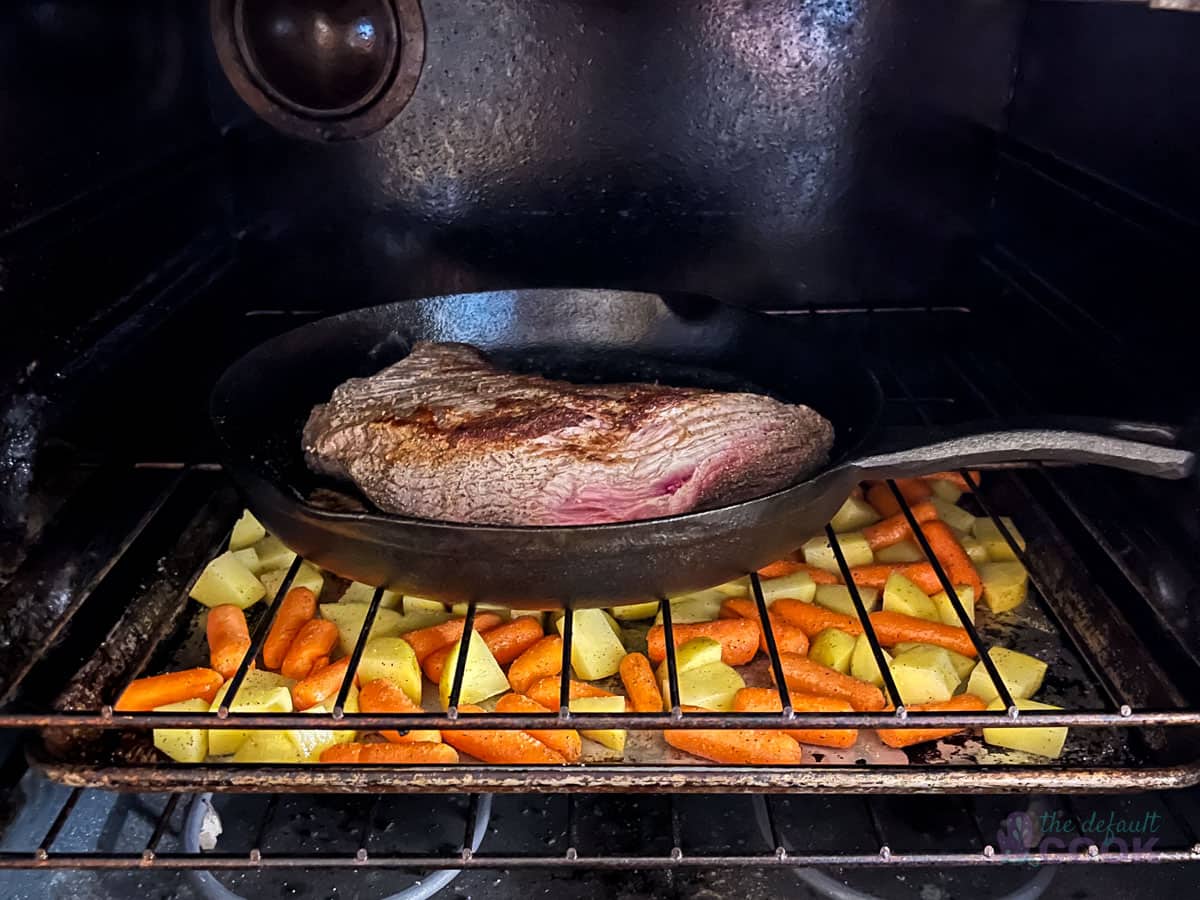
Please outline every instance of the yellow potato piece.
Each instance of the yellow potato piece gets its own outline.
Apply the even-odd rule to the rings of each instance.
[[[362,684],[381,678],[390,681],[402,690],[415,704],[420,704],[423,686],[420,667],[413,649],[402,637],[381,637],[369,639],[365,645],[357,672]]]
[[[949,503],[937,496],[933,496],[928,501],[936,510],[939,518],[959,534],[971,534],[977,518],[968,511],[954,504]]]
[[[843,585],[822,585],[817,586],[814,596],[814,602],[818,605],[840,614],[855,618],[859,617],[849,588]],[[879,603],[879,593],[877,589],[866,587],[859,587],[858,592],[865,608],[868,613],[877,610]]]
[[[933,600],[909,579],[898,572],[893,572],[888,578],[883,591],[883,610],[937,622],[941,621],[938,609]]]
[[[312,591],[319,598],[323,588],[324,579],[320,569],[305,560],[298,568],[296,575],[289,588],[305,587]],[[287,568],[262,572],[260,578],[265,588],[267,600],[274,600],[286,576]]]
[[[613,696],[615,697],[599,697],[579,698],[570,700],[569,707],[572,712],[621,714],[625,712],[625,697]],[[579,729],[580,735],[594,741],[620,754],[624,753],[627,734],[624,729]]]
[[[745,682],[737,671],[723,662],[717,661],[694,667],[678,674],[680,705],[727,712],[732,710],[734,695],[745,686]],[[661,681],[665,707],[670,703],[669,681],[665,677]]]
[[[613,617],[622,621],[635,621],[653,617],[659,610],[659,601],[646,602],[614,607],[609,610]]]
[[[776,578],[762,579],[760,583],[765,603],[769,606],[777,599],[792,599],[804,602],[813,602],[817,590],[817,586],[809,574],[801,571],[782,576]],[[747,592],[744,596],[750,597],[753,593]]]
[[[828,628],[823,630],[814,637],[808,655],[813,661],[844,674],[850,671],[852,658],[857,641],[854,636],[835,628]]]
[[[1039,727],[983,728],[983,737],[985,742],[991,745],[1025,752],[1053,759],[1057,758],[1061,755],[1068,733],[1067,726],[1040,726]],[[1057,710],[1062,708],[1025,698],[1015,699],[1017,707],[1022,710]],[[998,698],[987,705],[989,710],[1003,709],[1003,703]]]
[[[930,598],[934,605],[941,622],[945,624],[961,628],[962,623],[949,596],[945,591],[941,591]],[[956,594],[969,621],[974,625],[975,619],[975,601],[974,588],[970,586],[958,586],[956,590]]]
[[[1041,688],[1047,668],[1047,664],[1033,656],[1002,647],[994,647],[987,652],[1013,698],[1028,699]],[[974,694],[988,703],[999,696],[995,685],[981,661],[973,666],[968,683],[967,692]]]
[[[609,619],[601,609],[583,609],[573,611],[573,621],[571,655],[572,667],[579,678],[586,680],[596,680],[616,674],[626,651],[619,637],[615,634]],[[561,619],[555,624],[560,634],[564,631],[565,619]]]
[[[854,497],[849,497],[830,520],[830,524],[834,531],[838,533],[860,531],[865,527],[879,521],[880,517],[874,508],[864,500]]]
[[[319,605],[321,617],[330,621],[337,627],[339,635],[338,648],[341,655],[351,655],[361,632],[369,609],[366,605],[354,603],[332,603]],[[402,632],[403,617],[394,610],[379,608],[377,612],[368,637],[368,641],[383,637],[398,637]]]
[[[370,604],[373,600],[376,589],[369,585],[352,581],[340,598],[338,602],[349,604],[357,603],[362,604]],[[396,609],[401,605],[403,599],[400,592],[385,590],[382,595],[380,604],[381,608]],[[444,612],[444,608],[439,604],[439,608]]]
[[[718,618],[721,606],[727,597],[720,591],[713,588],[670,599],[673,624],[689,624],[699,622],[712,621]],[[655,616],[655,624],[663,624],[661,608]]]
[[[1019,559],[1001,532],[997,524],[993,519],[980,517],[974,524],[973,535],[984,547],[990,560],[994,562],[1015,561]],[[1022,551],[1026,549],[1026,541],[1016,528],[1011,518],[1001,517],[1001,521],[1008,530]]]
[[[458,699],[458,704],[474,704],[498,694],[507,692],[510,688],[507,678],[479,633],[472,630],[467,637],[467,654],[462,685]],[[444,665],[439,685],[439,699],[443,709],[448,709],[451,693],[462,645],[461,640],[454,645]]]
[[[233,605],[245,609],[265,597],[266,589],[255,574],[229,550],[209,562],[189,592],[190,597],[210,608],[222,605]]]
[[[228,549],[234,551],[250,548],[266,536],[266,529],[249,510],[244,510],[242,514],[233,527]]]
[[[875,560],[879,563],[907,563],[923,561],[925,557],[919,546],[914,541],[906,539],[875,551]]]
[[[850,662],[850,673],[853,677],[866,681],[879,687],[883,687],[883,678],[868,639],[865,634],[861,634],[856,639]],[[885,664],[890,666],[893,657],[884,649],[882,653]]]
[[[917,642],[903,642],[896,644],[893,648],[893,652],[898,655],[912,649],[923,648],[935,648],[943,650],[951,661],[951,663],[960,682],[971,674],[977,664],[977,660],[958,653],[945,648],[940,648],[936,645]]]
[[[230,705],[231,712],[292,712],[290,686],[295,682],[274,673],[256,669],[248,671],[235,699]],[[227,755],[236,751],[253,731],[249,729],[214,729],[209,731],[209,754],[216,756]],[[217,691],[209,710],[215,713],[225,698],[229,686],[227,682]]]
[[[945,648],[923,645],[895,655],[890,667],[893,679],[904,703],[908,705],[945,701],[950,698],[961,682]]]
[[[234,763],[253,764],[298,764],[306,761],[286,730],[259,730],[251,733],[237,749],[233,757]]]
[[[675,653],[677,672],[681,673],[687,670],[711,663],[721,661],[722,649],[720,643],[711,638],[705,637],[698,637],[689,640],[677,647]],[[665,658],[656,671],[658,681],[666,681],[668,677],[668,666]]]
[[[837,534],[838,542],[848,566],[852,567],[871,564],[874,560],[871,548],[864,535],[859,531]],[[802,548],[806,564],[835,573],[841,572],[834,551],[826,536],[817,536],[806,542]]]
[[[208,729],[153,729],[153,740],[155,747],[173,760],[183,763],[199,763],[204,761],[208,754]],[[154,709],[158,712],[199,713],[208,713],[209,705],[205,700],[198,698],[169,704]]]
[[[294,745],[302,761],[312,763],[319,762],[320,755],[325,750],[340,743],[353,742],[357,733],[352,730],[304,729],[292,729],[284,732]],[[318,704],[301,712],[308,713],[327,713],[331,710],[324,704]],[[353,710],[348,696],[345,712],[357,712],[357,691],[352,689],[355,698]]]
[[[255,544],[254,547],[265,571],[289,568],[296,557],[296,553],[291,550],[276,537],[272,535],[267,535]]]
[[[1026,601],[1028,593],[1028,575],[1023,565],[1019,562],[989,562],[978,567],[983,586],[983,598],[993,613],[1002,613],[1018,607]]]

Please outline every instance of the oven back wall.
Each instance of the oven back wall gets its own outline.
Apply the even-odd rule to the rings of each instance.
[[[693,290],[741,304],[789,305],[929,299],[945,277],[957,242],[971,234],[990,187],[990,130],[1002,126],[1023,4],[956,0],[917,3],[886,0],[771,0],[630,3],[568,0],[425,0],[427,59],[412,101],[386,129],[360,141],[322,146],[279,135],[254,117],[220,76],[212,83],[216,113],[235,140],[241,223],[274,277],[263,306],[359,306],[399,297],[504,286],[570,284]]]

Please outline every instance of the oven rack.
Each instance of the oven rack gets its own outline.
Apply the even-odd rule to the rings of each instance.
[[[148,798],[144,819],[125,830],[110,850],[81,845],[76,824],[100,792],[61,789],[56,814],[35,845],[14,846],[9,840],[0,851],[0,870],[31,869],[277,871],[300,869],[405,870],[480,869],[675,870],[717,868],[808,868],[1008,867],[1051,864],[1092,865],[1200,862],[1200,837],[1191,824],[1193,814],[1172,794],[1142,794],[1134,798],[1008,797],[937,798],[937,810],[913,804],[921,798],[732,796],[561,796],[543,799],[538,810],[544,820],[518,840],[502,823],[523,814],[525,798],[500,795],[429,795],[422,798],[421,828],[395,827],[412,799],[382,796],[167,794]],[[198,815],[214,815],[227,831],[213,850],[201,850],[195,839]],[[634,818],[637,823],[623,840],[602,825]]]
[[[769,664],[781,689],[785,707],[781,714],[685,714],[680,710],[673,640],[665,641],[672,710],[659,715],[572,713],[567,704],[572,633],[570,616],[565,625],[559,711],[545,715],[457,714],[465,659],[460,659],[446,713],[374,715],[344,713],[349,677],[328,714],[180,714],[115,712],[110,705],[129,681],[151,670],[195,610],[186,595],[192,579],[226,535],[224,527],[235,509],[217,466],[153,462],[134,466],[116,484],[141,504],[123,517],[133,525],[113,542],[111,558],[72,596],[63,614],[41,633],[10,644],[6,670],[15,674],[5,693],[17,698],[0,711],[0,728],[39,729],[29,753],[53,778],[72,784],[125,788],[326,791],[352,790],[435,791],[467,786],[492,791],[937,791],[982,792],[1050,788],[1085,792],[1177,787],[1200,782],[1200,751],[1190,740],[1200,715],[1183,662],[1150,651],[1166,651],[1150,597],[1133,596],[1138,616],[1127,615],[1109,595],[1137,593],[1129,581],[1080,584],[1081,560],[1063,565],[1071,550],[1060,536],[1051,555],[1021,548],[1003,523],[994,489],[1000,485],[1006,505],[1032,509],[1055,528],[1063,516],[1046,508],[1047,486],[1053,495],[1058,477],[1052,468],[988,474],[972,494],[981,514],[990,516],[1031,575],[1031,605],[1036,603],[1080,662],[1096,705],[1053,711],[1018,711],[1003,684],[996,679],[1007,710],[981,713],[909,713],[899,703],[891,713],[798,713],[791,709],[760,586],[752,574],[753,597],[766,628]],[[397,767],[179,765],[156,761],[95,734],[162,727],[247,728],[547,728],[805,728],[1011,727],[1029,723],[1125,731],[1136,758],[1119,765],[963,765],[757,767],[607,764],[566,767],[441,766]],[[134,550],[149,537],[163,537],[174,506],[193,516],[181,542],[193,553],[157,563],[168,575],[115,618],[98,647],[92,630],[77,622],[70,631],[84,662],[57,692],[21,692],[26,683],[37,686],[48,668],[61,668],[61,654],[10,659],[23,648],[42,646],[62,632],[74,616],[88,624],[87,610],[124,595],[147,578]],[[862,349],[877,360],[893,406],[921,423],[962,416],[972,404],[985,413],[996,412],[971,360],[947,355],[937,384],[954,388],[944,396],[930,396],[913,386],[876,328],[867,330]],[[877,662],[883,653],[832,530],[830,538]],[[252,646],[235,675],[232,697],[258,651],[277,607],[270,604],[254,624]],[[357,662],[382,598],[376,591],[352,657]],[[951,590],[947,590],[978,652],[985,646]],[[951,584],[917,528],[913,529],[946,589]],[[953,310],[914,310],[925,325],[933,317],[967,315]],[[898,697],[887,667],[881,665],[888,697]],[[895,312],[863,314],[866,322],[897,318]],[[913,526],[913,513],[893,483],[892,490]],[[671,634],[670,604],[663,604],[664,629]],[[995,677],[988,654],[978,654]],[[153,478],[158,490],[143,486]]]

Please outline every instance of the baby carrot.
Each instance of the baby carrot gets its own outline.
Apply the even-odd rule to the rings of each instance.
[[[862,529],[862,533],[873,550],[883,549],[910,537],[912,533],[906,516],[901,512]],[[930,522],[938,518],[937,509],[930,503],[917,503],[911,507],[911,512],[918,523]]]
[[[858,733],[857,729],[792,729],[785,732],[801,743],[838,748],[849,748],[857,741]],[[782,704],[778,691],[767,688],[744,688],[735,695],[733,702],[733,712],[782,712]],[[799,693],[790,693],[789,698],[794,709],[798,712],[849,712],[854,709],[846,699]]]
[[[885,744],[894,748],[903,748],[920,743],[942,739],[965,730],[952,728],[946,729],[926,728],[928,729],[877,729],[876,733]],[[945,701],[907,706],[910,711],[979,711],[986,709],[986,704],[979,698],[971,694],[960,694]]]
[[[314,618],[305,623],[296,634],[283,659],[280,671],[285,677],[299,680],[306,678],[316,670],[315,665],[319,658],[328,657],[338,640],[339,631],[332,621]]]
[[[966,656],[975,657],[977,653],[968,633],[965,629],[894,612],[882,611],[870,614],[871,624],[880,643],[884,646],[892,646],[898,643],[913,642],[934,644]]]
[[[660,713],[664,711],[664,704],[662,695],[650,664],[645,655],[638,653],[628,653],[622,660],[619,667],[619,673],[627,695],[636,712],[645,713]]]
[[[281,667],[288,650],[297,634],[304,625],[315,617],[317,612],[317,596],[308,588],[302,587],[291,588],[283,599],[263,645],[262,653],[264,665],[270,670],[277,670]]]
[[[250,649],[251,641],[244,613],[241,608],[234,605],[220,605],[209,610],[206,626],[207,641],[209,646],[211,667],[227,679],[233,676],[246,653]]]
[[[444,741],[459,750],[487,763],[528,765],[533,764],[562,764],[566,762],[563,756],[525,732],[513,730],[446,730],[443,734]],[[480,713],[485,712],[480,707],[471,705],[459,705],[459,712]]]
[[[345,657],[313,673],[291,687],[291,691],[294,709],[305,710],[337,695],[349,666],[349,657]]]
[[[759,577],[764,579],[780,577],[798,572],[806,572],[818,584],[833,584],[840,583],[839,578],[834,574],[825,570],[814,567],[801,562],[786,559],[774,562],[758,570]]]
[[[131,682],[118,699],[114,708],[118,711],[149,711],[164,705],[199,698],[211,702],[224,681],[220,673],[208,668],[194,668],[186,670],[141,678]]]
[[[873,685],[819,664],[805,657],[788,653],[781,653],[780,659],[784,677],[788,687],[802,692],[847,700],[857,711],[872,711],[884,709],[884,698],[880,690]]]
[[[890,517],[902,512],[900,506],[886,481],[873,482],[865,494],[866,501],[883,517]],[[908,479],[895,479],[896,486],[903,497],[910,505],[926,500],[931,496],[932,490],[920,479],[910,478]]]
[[[526,733],[562,755],[566,762],[577,762],[582,754],[582,746],[579,733],[573,729],[531,730]],[[504,695],[497,701],[495,709],[500,713],[548,714],[555,711],[521,694],[510,693]]]
[[[503,666],[513,661],[543,636],[542,628],[539,622],[532,617],[520,617],[512,622],[489,629],[481,633],[485,643],[499,664]],[[452,644],[431,653],[422,662],[422,668],[427,677],[435,683],[439,683],[445,663],[456,645]]]
[[[389,680],[381,678],[373,680],[362,686],[359,693],[359,708],[362,713],[422,713],[423,709],[412,702],[406,693]],[[410,730],[403,732],[392,730],[379,732],[386,740],[396,743],[421,742],[437,742],[441,740],[440,731],[435,730]]]
[[[769,609],[768,618],[778,651],[796,653],[802,655],[807,654],[809,647],[809,640],[804,630],[784,620]],[[724,602],[721,609],[721,617],[726,617],[727,610],[730,616],[760,621],[756,604],[745,598],[733,598]],[[760,649],[765,653],[769,653],[765,630],[760,639]]]
[[[722,645],[722,661],[731,666],[741,665],[750,662],[756,654],[761,633],[758,623],[747,619],[719,619],[715,621],[675,625],[673,629],[673,638],[676,647],[696,637],[710,637]],[[666,654],[664,625],[655,625],[649,631],[647,637],[648,655],[652,662],[661,662]]]
[[[813,637],[827,628],[836,628],[853,635],[861,634],[864,630],[858,618],[844,615],[827,609],[816,604],[786,599],[779,599],[772,604],[770,610],[785,622],[799,628],[809,637]]]
[[[437,625],[409,632],[401,636],[413,649],[419,663],[424,661],[427,656],[440,648],[453,645],[462,638],[464,618],[450,620]],[[472,628],[478,632],[484,632],[499,625],[502,620],[498,614],[487,612],[478,612],[474,619]]]
[[[401,744],[379,743],[351,743],[336,744],[322,752],[320,759],[321,763],[334,764],[451,764],[458,762],[458,754],[453,748],[441,743],[415,742]]]
[[[923,524],[922,529],[935,556],[942,565],[952,585],[968,585],[972,587],[976,598],[982,596],[982,581],[974,565],[949,526],[939,520]]]
[[[519,693],[526,693],[533,684],[541,679],[556,676],[561,672],[563,646],[562,638],[557,635],[550,635],[539,639],[514,660],[508,671],[508,680],[513,689]]]
[[[929,596],[942,591],[940,581],[931,563],[925,562],[903,564],[877,564],[855,567],[850,570],[854,583],[861,587],[871,587],[883,589],[892,572],[899,572]]]
[[[541,679],[534,683],[525,694],[541,705],[554,710],[559,710],[559,691],[560,679],[556,676],[549,676]],[[585,682],[571,680],[569,687],[569,699],[578,699],[584,697],[604,697],[615,696],[610,692],[602,689]]]
[[[739,729],[683,730],[665,730],[663,735],[666,742],[677,749],[714,762],[736,765],[797,765],[803,761],[803,751],[794,738],[782,731]]]

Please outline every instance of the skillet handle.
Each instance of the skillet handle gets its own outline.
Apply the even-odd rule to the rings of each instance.
[[[932,473],[949,468],[967,468],[1017,462],[1044,461],[1099,464],[1166,479],[1183,479],[1192,472],[1196,456],[1190,451],[1171,446],[1179,439],[1176,431],[1167,426],[1088,417],[1053,416],[1019,420],[993,420],[941,428],[889,429],[881,450],[849,463],[865,477],[906,477]]]

